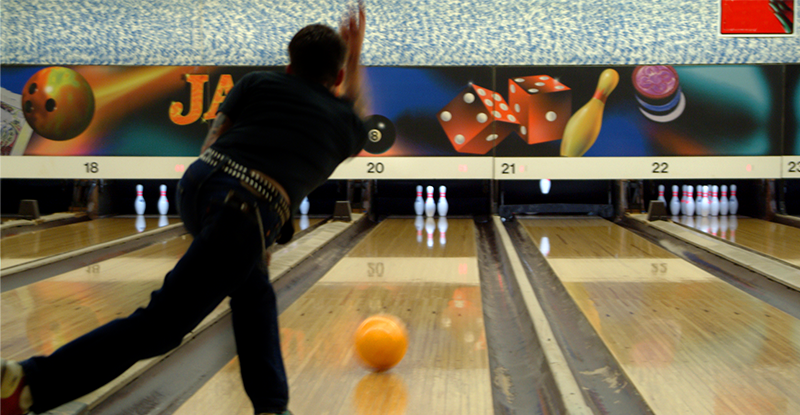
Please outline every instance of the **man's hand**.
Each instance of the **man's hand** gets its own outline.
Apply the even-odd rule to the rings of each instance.
[[[353,103],[357,113],[363,117],[365,116],[365,101],[362,93],[360,59],[361,51],[365,34],[366,25],[365,8],[363,0],[359,0],[356,6],[351,6],[341,22],[339,31],[348,48],[344,67],[345,74],[344,81],[342,85],[342,95]]]

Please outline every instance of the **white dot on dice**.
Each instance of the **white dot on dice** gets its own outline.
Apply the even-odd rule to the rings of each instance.
[[[498,137],[498,135],[496,134],[489,134],[491,135],[487,136],[486,141],[493,141],[497,139]]]
[[[506,111],[508,110],[508,106],[504,103],[501,103],[500,106],[501,110]]]
[[[447,111],[443,111],[440,115],[441,120],[446,122],[451,120],[452,119],[452,115],[451,113]]]
[[[476,117],[477,121],[481,123],[485,123],[488,119],[488,115],[484,113],[479,113]]]
[[[464,144],[465,140],[465,136],[459,134],[454,137],[454,139],[455,143],[459,145]]]
[[[492,101],[488,98],[484,100],[484,104],[488,107],[490,107],[494,105]]]
[[[521,126],[520,131],[522,135],[526,135],[527,134],[527,130],[525,126]]]
[[[466,103],[470,104],[474,102],[475,98],[475,96],[474,95],[470,93],[466,93],[465,95],[464,93],[463,99],[465,102]]]
[[[516,118],[512,114],[508,114],[507,116],[508,120],[512,122],[516,122]]]
[[[538,89],[534,88],[530,88],[529,90],[528,88],[528,92],[532,94],[538,93],[539,91]]]
[[[551,111],[548,111],[545,116],[546,120],[550,121],[551,122],[556,120],[557,119],[557,115],[555,112]]]

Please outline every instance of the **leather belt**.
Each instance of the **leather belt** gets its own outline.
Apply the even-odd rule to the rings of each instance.
[[[290,208],[287,200],[282,193],[264,174],[256,170],[251,169],[232,160],[227,156],[213,149],[209,148],[200,157],[199,159],[212,166],[216,166],[222,163],[221,170],[227,174],[235,178],[240,180],[243,186],[256,195],[261,197],[274,206],[274,210],[280,215],[282,224],[287,222],[290,217]]]

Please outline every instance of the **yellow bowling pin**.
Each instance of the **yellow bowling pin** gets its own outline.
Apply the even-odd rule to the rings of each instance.
[[[601,73],[594,96],[584,106],[574,113],[567,123],[563,134],[560,152],[561,156],[568,156],[572,157],[584,155],[594,143],[600,132],[605,103],[608,97],[618,84],[619,76],[614,69],[606,69]]]

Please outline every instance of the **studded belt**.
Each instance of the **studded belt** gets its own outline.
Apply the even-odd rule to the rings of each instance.
[[[262,197],[267,203],[272,204],[274,209],[280,216],[282,224],[287,222],[290,217],[290,208],[288,202],[284,196],[264,174],[235,162],[225,155],[215,150],[208,148],[200,157],[199,159],[212,166],[216,166],[221,164],[221,170],[227,174],[235,178],[240,180],[243,186],[258,196]]]

